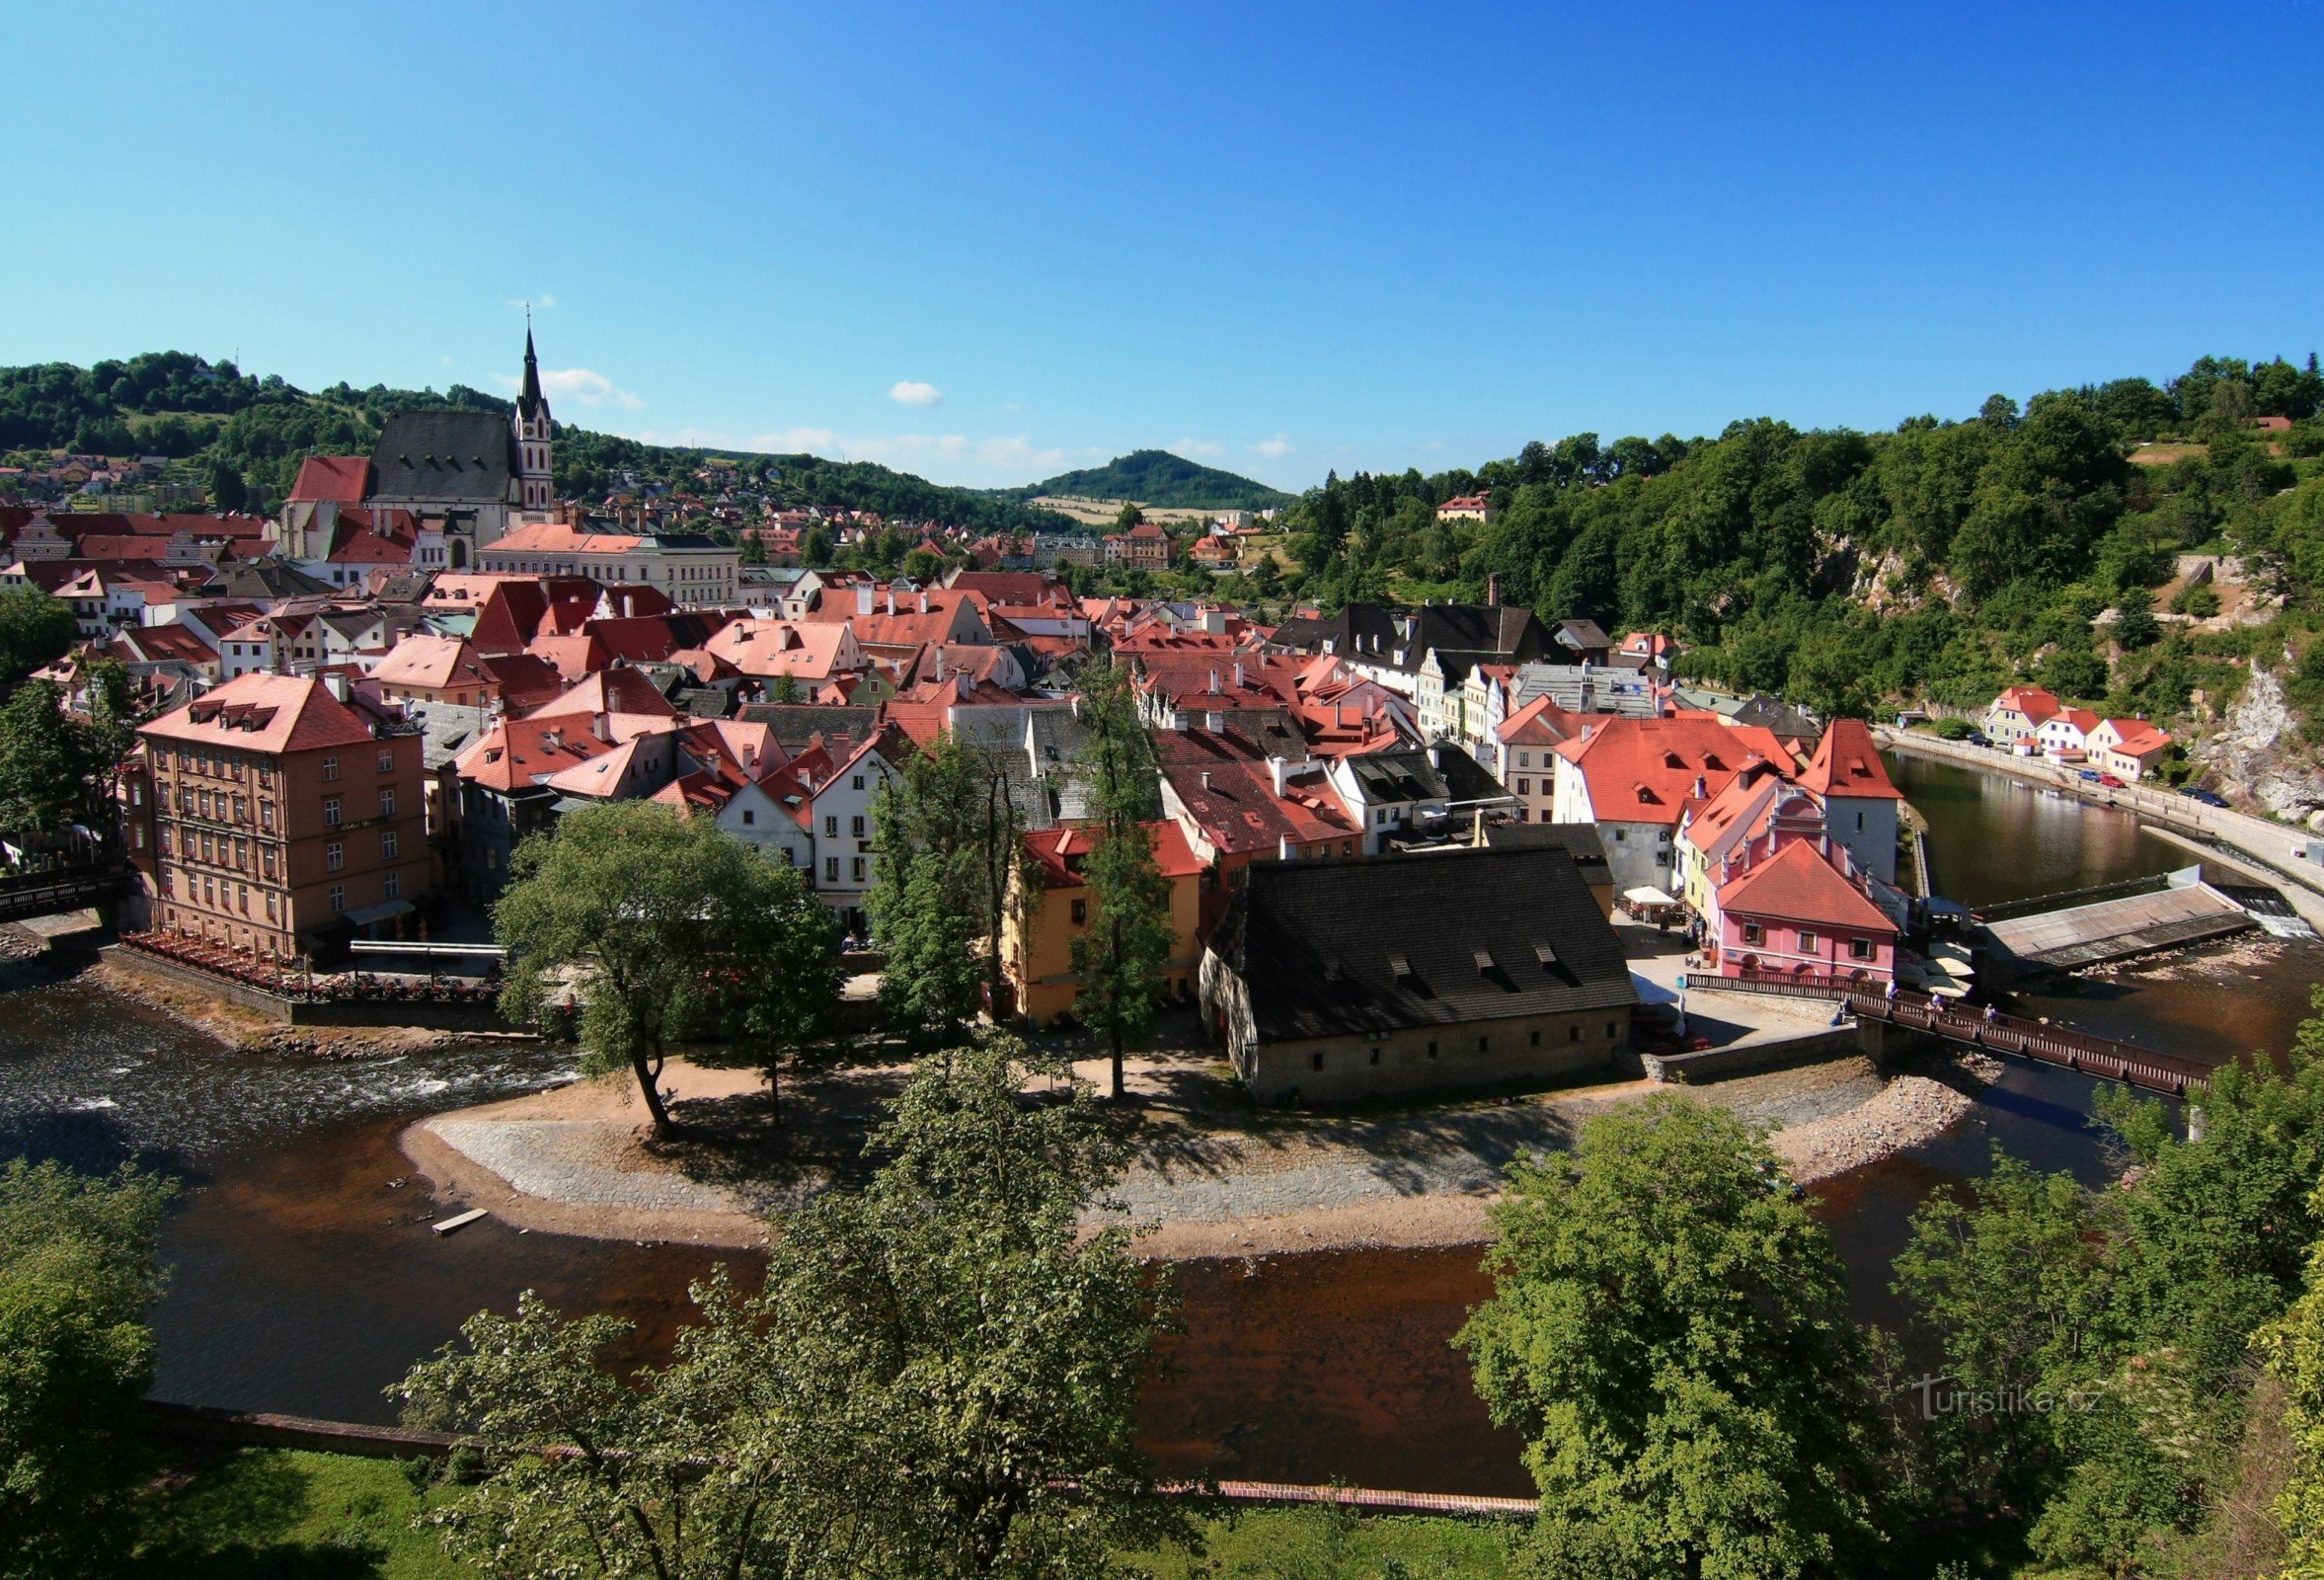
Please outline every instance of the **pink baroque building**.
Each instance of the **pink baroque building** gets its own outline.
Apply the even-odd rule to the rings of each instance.
[[[1898,927],[1870,897],[1845,848],[1823,834],[1789,838],[1773,830],[1729,854],[1715,883],[1716,905],[1705,931],[1719,974],[1732,977],[1767,973],[1838,977],[1884,986],[1894,980]]]

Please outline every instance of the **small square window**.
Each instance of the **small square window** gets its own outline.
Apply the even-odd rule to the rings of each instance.
[[[1607,1022],[1605,1026],[1605,1034],[1609,1039],[1619,1037],[1618,1022]]]
[[[1070,902],[1070,919],[1075,926],[1087,924],[1087,899],[1077,898]]]
[[[1541,1033],[1539,1029],[1533,1029],[1530,1033],[1530,1046],[1538,1048],[1541,1044]]]
[[[1312,1056],[1311,1066],[1314,1071],[1321,1071],[1324,1066],[1324,1055],[1319,1052]]]
[[[1578,1025],[1570,1025],[1569,1030],[1569,1042],[1580,1042],[1582,1035],[1582,1028]]]
[[[1485,1036],[1480,1036],[1477,1040],[1477,1051],[1483,1053],[1489,1051],[1489,1037]]]

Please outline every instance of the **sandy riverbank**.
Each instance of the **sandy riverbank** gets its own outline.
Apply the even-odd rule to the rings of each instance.
[[[1553,1093],[1505,1104],[1482,1103],[1405,1114],[1204,1123],[1178,1116],[1150,1116],[1135,1130],[1134,1161],[1116,1191],[1134,1222],[1153,1225],[1139,1246],[1153,1258],[1236,1257],[1321,1249],[1458,1246],[1489,1238],[1488,1210],[1511,1157],[1564,1146],[1592,1111],[1675,1088],[1633,1080]],[[611,1077],[432,1117],[406,1128],[400,1145],[448,1205],[483,1208],[522,1228],[598,1237],[754,1248],[767,1242],[768,1216],[809,1201],[837,1175],[831,1152],[803,1144],[768,1166],[739,1165],[705,1146],[654,1145],[632,1083]],[[1803,1183],[1836,1175],[1934,1137],[1969,1112],[1981,1072],[1958,1062],[1884,1078],[1857,1059],[1685,1089],[1688,1096],[1726,1108],[1770,1130],[1772,1145]],[[703,1070],[674,1060],[663,1077],[680,1106],[749,1101],[758,1088],[749,1072]]]

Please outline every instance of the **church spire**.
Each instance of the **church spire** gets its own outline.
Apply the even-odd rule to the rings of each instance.
[[[519,412],[529,417],[543,402],[528,305],[526,312],[527,323],[523,380],[518,406]]]

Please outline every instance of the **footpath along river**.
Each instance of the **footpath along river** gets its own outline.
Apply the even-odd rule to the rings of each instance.
[[[32,966],[0,971],[0,1155],[55,1156],[92,1169],[138,1156],[180,1174],[188,1188],[165,1232],[172,1287],[156,1312],[160,1397],[358,1419],[393,1418],[382,1389],[481,1305],[505,1306],[528,1286],[566,1307],[606,1307],[639,1323],[637,1354],[658,1354],[687,1310],[684,1287],[716,1258],[703,1250],[520,1233],[494,1220],[440,1240],[426,1230],[435,1207],[394,1143],[411,1118],[537,1087],[571,1073],[567,1055],[494,1047],[327,1066],[230,1054],[171,1021]],[[1151,1392],[1146,1442],[1166,1466],[1247,1477],[1524,1494],[1515,1439],[1492,1428],[1447,1341],[1487,1287],[1474,1249],[1344,1251],[1181,1264],[1180,1376]],[[1950,764],[1897,759],[1895,775],[1931,824],[1932,858],[1940,891],[1974,905],[2168,869],[2191,858],[2116,814]],[[1912,1207],[1930,1191],[1983,1171],[1995,1141],[2039,1165],[2102,1179],[2109,1168],[2101,1137],[2087,1124],[2091,1086],[2079,1077],[2013,1063],[1965,1121],[1932,1143],[1815,1187],[1818,1209],[1839,1238],[1862,1313],[1893,1321],[1887,1271]],[[2211,950],[2020,1000],[2020,1008],[2160,1047],[2219,1058],[2285,1045],[2324,967],[2318,945]]]

